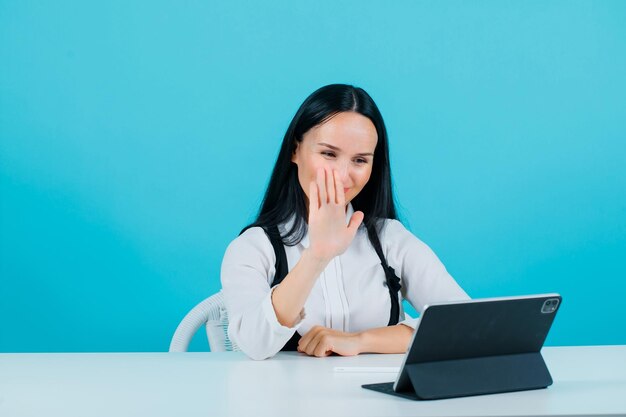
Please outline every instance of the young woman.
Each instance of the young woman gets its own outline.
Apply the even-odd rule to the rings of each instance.
[[[405,318],[401,300],[406,299],[420,312],[426,304],[468,298],[429,247],[414,236],[397,220],[392,191],[386,128],[376,104],[363,89],[347,85],[336,84],[323,87],[311,94],[300,107],[287,129],[258,217],[227,248],[223,261],[221,275],[224,297],[229,316],[229,337],[252,359],[270,358],[280,350],[297,350],[311,356],[352,355],[363,353],[402,353],[406,351],[416,324],[415,320]]]

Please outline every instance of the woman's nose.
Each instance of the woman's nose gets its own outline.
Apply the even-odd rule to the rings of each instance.
[[[338,164],[336,168],[339,175],[339,177],[344,184],[348,181],[349,175],[349,164],[346,162],[342,162]]]

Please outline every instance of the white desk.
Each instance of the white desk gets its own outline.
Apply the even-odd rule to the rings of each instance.
[[[98,416],[116,417],[133,416],[203,417],[218,416],[434,416],[463,415],[467,416],[608,415],[626,415],[626,346],[544,348],[543,353],[555,383],[549,389],[435,401],[412,401],[363,389],[360,384],[390,381],[395,378],[393,374],[334,373],[334,366],[400,366],[402,355],[364,355],[348,358],[339,357],[313,358],[294,353],[285,353],[266,361],[255,362],[238,353],[176,353],[96,354],[0,354],[0,417],[82,416]]]

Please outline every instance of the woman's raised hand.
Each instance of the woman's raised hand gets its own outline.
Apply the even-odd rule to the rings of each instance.
[[[343,184],[338,173],[333,170],[318,168],[315,182],[311,182],[309,188],[309,219],[308,223],[310,244],[309,249],[316,259],[328,262],[333,258],[343,253],[348,247],[354,238],[358,229],[364,218],[363,212],[357,210],[351,217],[348,225],[346,225],[346,204]]]

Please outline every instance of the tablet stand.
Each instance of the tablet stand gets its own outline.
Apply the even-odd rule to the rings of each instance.
[[[486,394],[543,388],[552,384],[552,379],[540,352],[528,353],[482,357],[419,363],[406,365],[406,371],[411,381],[416,396],[420,399],[437,399]]]

